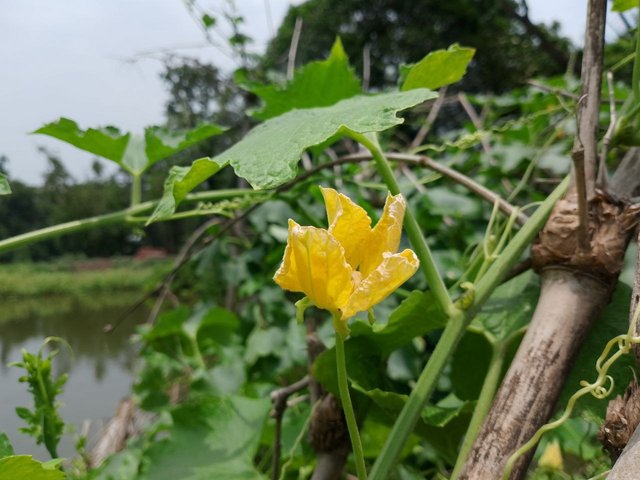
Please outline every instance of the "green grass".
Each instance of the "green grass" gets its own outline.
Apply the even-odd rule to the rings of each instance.
[[[44,263],[21,263],[0,265],[0,301],[24,299],[38,297],[60,297],[85,298],[89,295],[124,292],[130,293],[141,292],[153,286],[171,267],[172,259],[167,259],[139,262],[129,259],[119,258],[114,260],[109,268],[90,270],[80,270],[82,262],[65,260]]]

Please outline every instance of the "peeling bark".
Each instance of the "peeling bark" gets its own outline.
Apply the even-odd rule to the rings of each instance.
[[[640,423],[640,389],[635,378],[627,388],[623,396],[618,396],[610,402],[607,408],[604,424],[601,426],[598,437],[604,448],[608,453],[613,462],[617,460],[629,442],[637,427]]]
[[[101,432],[97,442],[90,452],[89,459],[89,467],[94,468],[99,467],[107,457],[120,451],[126,446],[126,442],[131,438],[139,435],[156,415],[140,410],[131,397],[126,397],[119,403],[115,414]]]

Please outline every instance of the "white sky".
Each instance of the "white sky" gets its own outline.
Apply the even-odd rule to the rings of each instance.
[[[134,62],[125,61],[142,53],[169,47],[203,45],[203,34],[189,14],[182,0],[3,0],[0,23],[0,153],[9,157],[9,177],[33,184],[40,184],[46,165],[44,157],[36,151],[40,144],[61,156],[70,172],[79,179],[87,177],[93,156],[79,151],[58,141],[27,133],[62,116],[74,119],[83,128],[114,125],[125,131],[140,131],[146,126],[161,123],[167,94],[159,76],[163,65],[157,60],[147,58]],[[577,44],[582,44],[587,0],[529,0],[530,17],[537,22],[561,21],[563,33]],[[255,49],[262,52],[269,35],[266,5],[270,6],[273,23],[276,29],[290,4],[298,4],[303,0],[235,0],[246,21],[245,29],[256,40]],[[219,66],[230,68],[233,62],[216,48],[186,49],[180,53],[192,53]],[[202,0],[202,6],[221,5],[221,0]],[[612,18],[610,27],[620,24]]]

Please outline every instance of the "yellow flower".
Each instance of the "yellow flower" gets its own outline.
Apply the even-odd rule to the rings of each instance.
[[[294,220],[289,220],[289,234],[283,262],[274,277],[275,282],[285,290],[304,293],[315,306],[330,311],[342,321],[345,334],[347,320],[359,312],[368,310],[384,299],[414,274],[419,266],[419,262],[414,252],[409,249],[396,253],[399,246],[406,204],[402,195],[387,196],[382,217],[375,227],[371,229],[371,220],[365,210],[343,195],[330,188],[321,188],[326,206],[329,228],[325,229],[298,225]]]

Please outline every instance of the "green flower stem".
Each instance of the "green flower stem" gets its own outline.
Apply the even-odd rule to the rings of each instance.
[[[570,178],[568,175],[545,200],[522,228],[507,245],[504,250],[491,266],[484,277],[477,284],[473,302],[470,308],[464,311],[457,309],[455,314],[451,315],[440,339],[419,378],[403,409],[397,419],[370,473],[369,480],[386,480],[415,425],[434,388],[439,375],[472,319],[502,280],[512,265],[516,263],[522,253],[545,223],[556,202],[564,193],[568,187]]]
[[[341,402],[347,423],[348,429],[353,450],[356,469],[358,480],[366,480],[367,476],[363,449],[353,408],[350,396],[347,376],[344,341],[344,337],[336,328],[336,356],[338,384]],[[341,321],[334,316],[334,324]]]
[[[141,203],[142,197],[142,182],[141,175],[131,175],[132,182],[131,187],[131,194],[130,207],[133,207]]]
[[[495,393],[499,385],[502,369],[504,365],[504,350],[503,345],[494,345],[488,371],[485,377],[477,402],[454,467],[450,480],[456,480],[465,462],[475,440],[491,407]]]
[[[456,309],[441,276],[438,271],[435,261],[426,241],[418,224],[410,209],[406,209],[404,225],[411,244],[420,261],[420,265],[437,302],[444,313],[448,316],[455,315]],[[401,193],[400,189],[390,165],[381,149],[375,134],[360,134],[353,132],[348,132],[349,136],[369,150],[376,163],[378,171],[390,192],[394,195]]]
[[[59,224],[19,235],[0,241],[0,254],[47,239],[109,225],[128,223],[129,218],[152,210],[157,205],[158,200],[142,202],[130,208],[120,211]],[[262,193],[251,190],[229,189],[200,192],[186,196],[183,202],[211,201],[240,196],[258,194]]]

